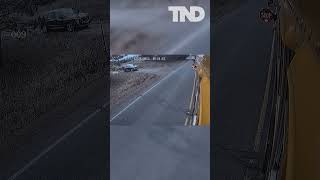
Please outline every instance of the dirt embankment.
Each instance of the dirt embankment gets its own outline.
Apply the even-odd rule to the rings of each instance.
[[[115,108],[122,105],[127,102],[138,96],[162,78],[164,77],[184,62],[180,60],[174,61],[148,61],[132,62],[128,62],[138,65],[139,70],[134,72],[122,72],[122,71],[111,73],[110,77],[111,87],[110,91],[111,107],[111,112]]]
[[[110,92],[111,106],[118,105],[122,103],[126,100],[126,98],[134,96],[147,86],[154,82],[160,78],[158,75],[154,74],[143,73],[137,72],[119,72],[121,73],[111,75],[110,79],[111,81],[111,88]]]
[[[100,26],[95,29],[90,26],[91,28],[72,33],[66,32],[56,32],[44,33],[36,31],[28,33],[26,38],[21,40],[15,39],[10,36],[3,33],[2,42],[2,54],[4,61],[4,65],[0,70],[0,143],[7,141],[9,136],[14,136],[27,127],[32,126],[35,120],[55,107],[61,105],[89,83],[106,75],[108,69],[106,66],[108,51],[106,54]],[[103,3],[96,1],[97,3],[91,1],[84,4],[90,4],[87,10],[91,9],[94,13],[94,6],[98,7],[95,13],[97,17],[106,12],[105,8],[100,6],[106,6],[105,2]],[[60,6],[55,7],[64,7],[72,3],[69,1],[56,1]],[[108,42],[108,24],[104,25],[106,42]],[[45,8],[52,5],[46,5]]]

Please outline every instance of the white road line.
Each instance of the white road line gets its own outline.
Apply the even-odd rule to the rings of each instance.
[[[83,120],[76,126],[70,130],[66,133],[60,138],[52,144],[49,146],[44,150],[37,156],[34,158],[22,168],[13,174],[8,180],[13,180],[17,178],[17,177],[23,173],[40,159],[51,150],[54,148],[65,139],[67,138],[77,130],[84,124],[86,123],[93,117],[102,110],[100,109],[98,109],[92,113]]]
[[[151,88],[146,91],[140,96],[133,101],[129,104],[123,109],[121,111],[111,118],[110,122],[114,120],[120,115],[124,112],[130,107],[134,104],[140,99],[147,94],[153,89],[165,80],[169,78],[171,76],[178,71],[188,63],[187,61],[186,63],[185,63],[175,70],[170,73],[165,77],[162,79],[157,83],[151,87]]]

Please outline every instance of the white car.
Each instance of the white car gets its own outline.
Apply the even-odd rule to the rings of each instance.
[[[123,66],[122,69],[126,72],[134,71],[138,71],[138,66],[133,64],[127,64]]]

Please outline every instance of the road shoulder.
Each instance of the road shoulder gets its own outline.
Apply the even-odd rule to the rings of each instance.
[[[8,177],[19,168],[23,167],[26,163],[39,154],[41,151],[49,146],[84,119],[91,113],[102,107],[108,100],[109,92],[107,85],[107,78],[102,77],[88,84],[83,88],[77,91],[72,98],[68,100],[62,105],[47,113],[42,116],[29,126],[14,136],[10,137],[10,143],[1,146],[1,159],[0,168],[2,172],[0,174],[4,177]]]

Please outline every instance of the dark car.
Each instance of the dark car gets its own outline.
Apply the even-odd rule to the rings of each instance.
[[[64,29],[70,32],[74,32],[77,28],[86,27],[90,25],[91,19],[87,13],[80,12],[79,10],[72,8],[60,8],[62,9],[58,9],[52,10],[47,12],[47,14],[45,18],[45,26],[47,30],[47,31],[59,29]]]

